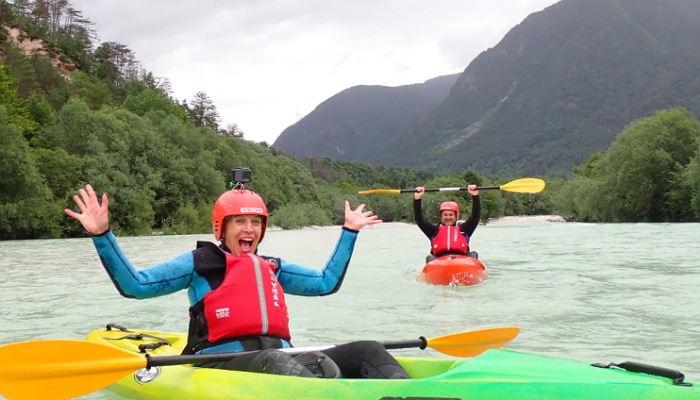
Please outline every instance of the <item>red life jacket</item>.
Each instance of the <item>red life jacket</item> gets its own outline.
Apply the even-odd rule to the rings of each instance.
[[[437,256],[443,253],[449,252],[454,253],[467,254],[469,250],[468,238],[463,234],[458,226],[450,226],[440,225],[437,233],[431,242],[433,254]]]
[[[283,290],[275,275],[274,265],[255,255],[247,254],[236,256],[226,253],[226,271],[224,279],[221,285],[204,296],[204,315],[207,322],[208,332],[208,341],[213,343],[223,339],[264,335],[280,337],[289,340],[290,336],[288,311],[285,300]]]

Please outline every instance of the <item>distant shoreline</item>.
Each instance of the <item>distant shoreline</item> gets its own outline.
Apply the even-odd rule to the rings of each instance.
[[[561,216],[557,215],[535,215],[531,216],[508,216],[489,219],[487,222],[488,224],[497,223],[513,223],[536,222],[567,222],[565,218]]]
[[[535,215],[531,216],[509,216],[494,218],[487,220],[485,224],[514,223],[545,222],[567,222],[564,217],[557,215]],[[376,225],[370,225],[362,229],[373,228],[380,228],[383,226],[387,227],[399,225],[413,225],[412,223],[394,221]],[[310,226],[306,226],[298,229],[337,229],[340,225],[321,226],[314,225]],[[282,228],[275,226],[268,226],[266,230],[275,231],[282,231]]]

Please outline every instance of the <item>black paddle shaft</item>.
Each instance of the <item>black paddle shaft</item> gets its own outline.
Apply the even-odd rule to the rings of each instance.
[[[154,357],[149,354],[144,355],[147,361],[146,368],[149,369],[156,366],[165,366],[189,364],[196,364],[226,361],[245,354],[259,353],[262,350],[254,350],[252,351],[216,353],[189,355],[165,356],[156,356]],[[278,349],[289,354],[298,354],[310,351],[310,348],[289,348],[285,349]],[[312,349],[315,350],[326,348],[335,347],[331,345],[332,346],[320,346]]]
[[[446,192],[463,191],[467,191],[469,187],[448,187],[444,188],[428,188],[424,189],[424,192]],[[476,187],[475,190],[499,190],[501,186],[485,186],[483,187]],[[418,191],[414,188],[415,189],[403,189],[399,192],[404,193],[414,193]]]
[[[417,347],[423,350],[427,347],[428,343],[426,338],[421,336],[419,339],[412,340],[390,341],[386,341],[382,342],[385,348],[389,350],[392,349],[413,348]]]
[[[162,356],[153,357],[149,354],[145,355],[146,361],[146,369],[157,366],[165,366],[189,364],[195,364],[225,361],[244,354],[256,353],[260,350],[253,351],[218,353],[194,355]],[[418,339],[412,340],[390,341],[385,341],[381,342],[386,349],[419,348],[423,350],[427,347],[428,343],[427,339],[422,336]],[[296,354],[310,351],[310,348],[290,348],[282,350],[289,354]],[[323,348],[330,348],[335,346],[332,345],[313,348],[313,350],[319,350]]]

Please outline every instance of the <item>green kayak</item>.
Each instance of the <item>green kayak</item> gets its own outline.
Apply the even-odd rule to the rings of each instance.
[[[406,380],[333,379],[316,379],[198,368],[187,365],[172,365],[160,367],[142,368],[108,386],[106,390],[128,399],[192,399],[196,398],[217,399],[364,399],[387,400],[409,399],[434,400],[476,399],[480,400],[609,399],[675,399],[700,399],[700,382],[685,382],[683,374],[677,371],[631,362],[612,365],[593,365],[581,362],[499,349],[490,349],[473,358],[430,358],[396,357],[414,379]],[[186,341],[186,334],[166,332],[102,330],[89,332],[85,340],[104,344],[138,354],[149,353],[154,357],[178,355]]]

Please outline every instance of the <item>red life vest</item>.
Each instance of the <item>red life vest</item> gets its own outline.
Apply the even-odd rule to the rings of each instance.
[[[437,233],[431,242],[433,254],[437,256],[443,253],[450,252],[454,253],[467,254],[469,250],[469,245],[467,237],[463,234],[458,226],[450,226],[440,225]]]
[[[290,336],[288,311],[285,300],[283,290],[275,275],[274,265],[255,255],[247,254],[236,256],[226,253],[226,272],[222,285],[203,296],[204,313],[208,329],[208,341],[213,343],[222,339],[264,335],[280,337],[289,340]]]

